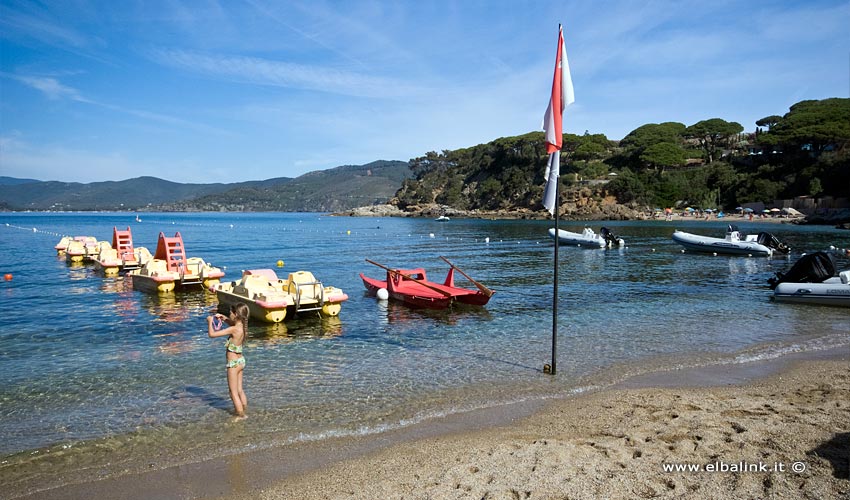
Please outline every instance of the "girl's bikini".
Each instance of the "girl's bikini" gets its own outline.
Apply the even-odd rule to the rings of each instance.
[[[232,343],[232,338],[228,338],[225,344],[226,351],[239,355],[238,358],[227,361],[226,368],[228,369],[240,366],[245,366],[246,362],[245,358],[243,354],[243,345],[236,345]]]

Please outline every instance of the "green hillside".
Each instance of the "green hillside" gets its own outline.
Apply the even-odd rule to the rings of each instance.
[[[38,180],[32,179],[26,179],[16,178],[5,176],[0,176],[0,186],[5,185],[16,185],[35,182],[39,182]]]
[[[408,163],[399,161],[377,161],[361,166],[343,166],[327,170],[311,172],[286,182],[271,186],[243,186],[220,193],[176,203],[168,203],[155,208],[159,210],[180,211],[247,211],[326,212],[339,211],[379,203],[385,203],[394,196],[404,181],[412,175]]]
[[[73,183],[5,178],[0,185],[0,210],[37,210],[92,211],[100,210],[199,211],[337,211],[389,200],[411,174],[407,163],[399,161],[377,161],[363,166],[343,166],[332,169],[307,173],[297,178],[275,178],[267,180],[225,184],[186,184],[172,182],[152,177],[141,177],[127,180],[87,183]]]
[[[71,183],[54,181],[40,182],[32,182],[14,185],[0,185],[0,202],[15,210],[72,210],[76,211],[136,209],[153,204],[158,204],[177,199],[185,199],[223,191],[229,188],[226,184],[180,184],[152,177],[140,177],[128,180],[87,183]]]

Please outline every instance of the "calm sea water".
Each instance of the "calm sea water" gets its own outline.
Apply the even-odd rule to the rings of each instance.
[[[669,238],[675,228],[722,237],[725,222],[605,222],[629,246],[621,250],[602,250],[561,247],[558,375],[552,378],[540,372],[551,356],[553,247],[545,233],[552,223],[540,221],[453,220],[447,223],[418,219],[329,217],[316,214],[141,214],[141,223],[125,212],[97,214],[0,214],[0,274],[12,274],[12,280],[0,282],[0,311],[6,324],[0,331],[0,422],[0,484],[4,487],[52,487],[80,476],[105,476],[264,447],[342,436],[382,432],[439,416],[503,403],[556,397],[612,382],[627,375],[666,367],[748,362],[794,352],[850,346],[850,316],[847,309],[773,303],[765,281],[777,270],[786,270],[802,252],[850,246],[850,233],[830,228],[741,222],[745,232],[771,231],[795,250],[790,258],[773,259],[686,254]],[[226,270],[226,279],[237,280],[243,269],[273,268],[280,274],[307,269],[326,284],[341,288],[350,295],[338,319],[298,318],[276,325],[251,324],[247,350],[246,387],[250,402],[249,420],[232,423],[226,385],[223,342],[206,337],[205,316],[216,310],[216,296],[202,292],[155,296],[132,290],[123,278],[101,278],[90,265],[69,266],[52,249],[62,235],[89,235],[111,242],[112,226],[132,228],[135,245],[155,249],[158,232],[181,232],[188,252]],[[379,278],[385,272],[365,262],[366,258],[394,267],[425,267],[433,281],[444,279],[447,268],[440,254],[498,292],[486,307],[421,312],[366,296],[359,272]],[[581,230],[582,224],[562,223],[563,229]]]

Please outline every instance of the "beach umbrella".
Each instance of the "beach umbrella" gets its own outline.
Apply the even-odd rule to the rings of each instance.
[[[765,209],[761,212],[764,213],[770,213],[770,210],[769,209]]]
[[[743,211],[747,213],[752,213],[754,210],[752,208],[746,207],[748,208],[744,208]]]
[[[780,212],[780,209],[776,208],[773,208],[768,211],[772,212]]]

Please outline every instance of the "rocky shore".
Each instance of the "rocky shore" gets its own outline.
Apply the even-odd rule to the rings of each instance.
[[[416,205],[400,208],[395,203],[360,207],[332,214],[336,216],[438,218],[436,217],[514,220],[518,219],[529,220],[550,220],[551,216],[545,209],[535,210],[524,208],[488,211],[480,210],[462,210],[449,206],[436,204]],[[562,204],[560,214],[561,220],[582,221],[625,220],[652,220],[662,217],[651,208],[622,205],[610,200],[602,200],[602,202],[584,203],[569,202]],[[771,217],[764,219],[756,219],[762,222],[776,222],[796,224],[828,225],[843,229],[850,229],[850,209],[836,209],[826,212],[822,212],[805,217]],[[681,218],[678,214],[672,214],[674,220]],[[730,214],[731,218],[741,214]]]
[[[462,210],[447,206],[434,204],[409,206],[402,210],[398,206],[390,204],[357,207],[351,210],[332,214],[336,216],[436,218],[440,216],[446,216],[450,218],[505,219],[545,220],[552,217],[545,209],[535,211],[525,208],[519,208],[511,210],[495,210],[491,211],[477,210]],[[652,218],[651,212],[638,210],[617,204],[595,207],[578,207],[571,209],[567,207],[562,207],[561,218],[565,220],[646,220]]]

